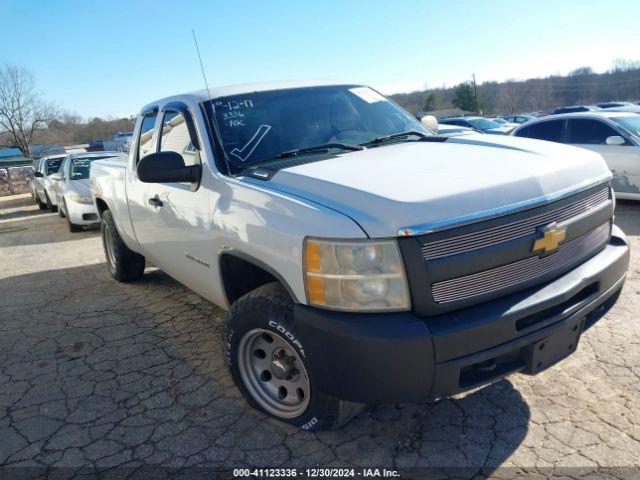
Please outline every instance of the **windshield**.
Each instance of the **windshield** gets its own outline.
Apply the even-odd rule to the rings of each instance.
[[[370,142],[376,138],[412,130],[432,134],[425,127],[405,111],[373,90],[367,87],[342,85],[290,89],[260,92],[218,98],[213,101],[216,122],[223,146],[234,173],[252,164],[272,159],[285,152],[321,145],[332,144],[360,145]]]
[[[630,116],[610,118],[629,133],[634,136],[640,138],[640,115],[636,116]]]
[[[90,166],[93,161],[110,157],[89,157],[87,158],[73,158],[70,168],[70,180],[76,180],[85,179],[89,178]]]
[[[47,162],[46,170],[46,174],[47,176],[58,172],[60,168],[63,158],[58,158],[60,159],[54,159]]]
[[[480,118],[476,119],[467,119],[470,124],[475,128],[483,130],[488,129],[499,128],[501,125],[497,122],[484,118]]]

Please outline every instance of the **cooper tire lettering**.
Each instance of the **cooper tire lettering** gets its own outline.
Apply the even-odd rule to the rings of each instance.
[[[273,320],[269,320],[268,325],[283,335],[298,348],[302,356],[305,357],[304,349],[300,341],[296,338],[292,332],[277,322]]]

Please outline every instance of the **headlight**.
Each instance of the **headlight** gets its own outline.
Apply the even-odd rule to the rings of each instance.
[[[90,196],[84,196],[76,194],[70,194],[69,196],[70,200],[71,200],[78,203],[89,204],[93,203],[92,197]]]
[[[304,252],[305,286],[308,304],[331,309],[349,311],[400,311],[410,309],[410,304],[406,276],[396,240],[359,240],[355,241],[325,240],[306,238]]]

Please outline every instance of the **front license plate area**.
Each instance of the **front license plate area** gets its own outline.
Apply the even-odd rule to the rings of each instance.
[[[576,350],[581,332],[583,319],[579,318],[568,322],[564,325],[560,327],[551,335],[524,348],[524,358],[527,366],[525,372],[529,374],[535,374],[553,365],[559,361],[565,358]]]

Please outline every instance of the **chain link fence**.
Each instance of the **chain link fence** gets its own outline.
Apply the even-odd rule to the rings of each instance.
[[[31,192],[31,184],[33,180],[33,174],[34,170],[32,166],[15,166],[13,167],[8,167],[0,168],[0,196],[5,196]]]

